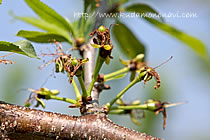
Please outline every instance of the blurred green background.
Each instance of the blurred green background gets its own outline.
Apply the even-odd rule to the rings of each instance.
[[[150,66],[156,66],[173,55],[174,59],[165,65],[157,69],[161,79],[161,88],[156,91],[152,88],[156,81],[152,80],[145,85],[142,83],[138,84],[127,92],[124,98],[127,102],[135,99],[139,99],[143,102],[149,99],[160,99],[171,102],[188,102],[186,104],[167,109],[168,116],[166,130],[162,130],[162,115],[155,116],[154,113],[146,112],[145,119],[140,120],[143,126],[135,126],[127,115],[121,116],[110,115],[109,117],[115,122],[121,125],[145,132],[151,135],[172,140],[206,140],[210,139],[209,129],[210,129],[209,109],[210,105],[209,101],[210,97],[210,69],[209,64],[205,63],[189,48],[177,40],[164,33],[143,21],[136,18],[121,19],[147,47],[146,59]],[[43,64],[42,60],[37,60],[14,54],[6,58],[14,60],[17,64],[11,65],[0,64],[0,100],[21,105],[23,105],[29,94],[25,89],[30,88],[39,89],[49,75],[52,71],[54,65],[47,66],[42,71],[37,68]],[[190,12],[197,13],[198,18],[165,18],[166,22],[201,40],[207,47],[209,54],[210,50],[210,41],[209,16],[210,12],[209,8],[210,4],[210,0],[187,0],[183,1],[179,0],[175,1],[169,0],[153,0],[147,1],[129,0],[132,2],[143,2],[149,4],[161,13],[176,12]],[[37,30],[36,28],[22,22],[16,21],[7,13],[11,10],[16,14],[23,16],[36,16],[33,12],[22,0],[10,1],[4,0],[2,5],[0,5],[0,40],[14,42],[22,39],[14,35],[21,29],[30,30]],[[79,17],[74,17],[74,12],[83,12],[83,0],[63,0],[55,1],[45,0],[43,1],[59,13],[72,21],[76,20]],[[67,76],[63,74],[56,74],[56,78],[51,77],[44,86],[50,89],[57,89],[61,91],[61,96],[75,98],[72,86],[69,85]],[[109,82],[112,88],[111,90],[102,92],[100,99],[101,105],[107,102],[129,83],[129,75],[120,80]],[[46,101],[46,111],[53,111],[68,114],[75,114],[79,115],[78,109],[69,109],[67,103],[56,101]],[[119,57],[125,58],[117,48],[117,44],[114,42],[115,47],[113,51],[114,59],[109,66],[104,65],[102,72],[106,74],[123,67],[119,62]],[[42,50],[52,47],[52,45],[46,44],[37,44],[33,43],[38,54]],[[110,20],[106,20],[106,26],[110,24]],[[63,43],[64,48],[69,48],[67,44]],[[0,56],[7,53],[0,52]]]

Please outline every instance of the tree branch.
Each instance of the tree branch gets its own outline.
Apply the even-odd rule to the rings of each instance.
[[[0,102],[0,117],[1,129],[0,134],[1,138],[14,140],[16,139],[21,140],[21,139],[25,140],[36,139],[36,140],[43,139],[111,139],[120,140],[124,139],[129,140],[160,140],[160,139],[149,136],[143,133],[138,132],[118,125],[113,123],[111,120],[107,119],[106,115],[102,114],[94,115],[92,114],[79,117],[80,116],[74,116],[64,115],[56,113],[46,112],[42,111],[14,105],[3,103],[5,102]]]
[[[89,62],[85,64],[84,75],[86,89],[88,89],[89,86],[92,80],[93,73],[95,65],[95,55],[96,49],[91,46],[90,44],[94,44],[91,38],[87,45],[86,43],[83,47],[82,45],[83,51],[83,58],[89,58]],[[91,105],[89,106],[96,109],[98,108],[99,100],[98,102],[99,98],[100,91],[94,86],[91,93],[92,101],[92,107]],[[110,11],[110,10],[107,6],[107,0],[105,0],[100,2],[101,4],[99,5],[101,5],[97,10],[97,12],[102,13],[106,13]],[[105,17],[101,17],[98,15],[97,14],[95,24],[93,30],[97,29],[103,22],[104,18]]]
[[[84,73],[84,77],[86,89],[88,89],[89,86],[92,80],[93,73],[95,65],[95,50],[96,52],[95,48],[94,48],[89,44],[93,44],[92,39],[90,39],[89,43],[84,45],[83,47],[82,45],[83,51],[83,58],[88,58],[89,60],[86,64],[85,62]],[[98,91],[94,86],[91,93],[92,101],[92,106],[90,107],[97,108],[98,108],[98,103],[99,93]]]

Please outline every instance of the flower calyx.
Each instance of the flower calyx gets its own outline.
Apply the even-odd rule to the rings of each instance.
[[[156,69],[146,66],[144,67],[137,72],[141,73],[139,74],[140,80],[144,80],[144,84],[146,84],[146,82],[150,80],[154,77],[155,77],[156,81],[156,86],[155,84],[154,89],[158,89],[160,86],[160,79],[159,74],[154,70]]]
[[[58,73],[59,72],[63,72],[65,71],[69,74],[70,80],[69,80],[71,84],[74,75],[76,75],[77,76],[82,74],[83,68],[82,70],[82,65],[87,62],[88,62],[88,58],[84,59],[76,59],[71,57],[71,55],[63,55],[65,56],[61,56],[56,59],[55,60],[55,64],[56,70],[54,70]]]
[[[43,100],[40,99],[46,99],[46,100],[50,99],[49,96],[55,96],[59,94],[61,92],[56,89],[52,90],[50,90],[46,88],[41,88],[38,90],[33,89],[29,89],[27,90],[32,92],[31,93],[29,97],[26,101],[24,106],[26,107],[30,107],[36,99],[37,103],[35,106],[36,107],[38,107],[40,105],[44,108],[45,108],[45,104]]]
[[[130,81],[134,80],[134,79],[136,75],[136,71],[140,70],[142,67],[146,66],[146,64],[147,63],[143,62],[144,56],[144,54],[138,54],[134,59],[128,60],[124,60],[120,59],[120,61],[124,66],[129,67],[129,68],[131,72]]]

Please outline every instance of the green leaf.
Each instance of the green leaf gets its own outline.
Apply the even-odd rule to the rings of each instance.
[[[2,4],[2,0],[0,0],[0,4]]]
[[[94,0],[84,0],[84,12],[92,12],[96,10],[97,6],[96,8],[96,3],[98,3]],[[87,10],[88,10],[89,11],[87,11]]]
[[[37,27],[44,30],[51,32],[61,32],[66,31],[56,25],[53,24],[41,19],[32,17],[25,17],[17,16],[13,16],[14,18],[25,22]]]
[[[91,4],[91,0],[84,0],[84,12],[87,12],[87,9],[90,4]]]
[[[46,43],[53,42],[55,40],[59,42],[69,42],[67,41],[69,40],[64,37],[56,33],[47,32],[47,33],[35,31],[30,31],[20,30],[17,34],[17,36],[26,38],[28,40],[35,42],[42,43]]]
[[[140,14],[140,16],[141,14],[144,19],[148,13],[150,13],[154,14],[158,16],[160,14],[150,6],[146,4],[135,4],[130,6],[129,6],[125,8],[126,11],[131,12],[135,12]],[[164,22],[164,21],[163,17],[157,18],[160,20],[158,21]]]
[[[28,56],[33,58],[37,58],[40,59],[37,56],[33,46],[29,41],[23,40],[22,40],[12,43],[4,41],[0,41],[0,51],[5,51],[12,52]]]
[[[114,26],[113,29],[113,33],[117,41],[119,46],[121,49],[125,54],[125,55],[130,57],[131,59],[136,57],[136,55],[141,54],[139,53],[145,54],[145,48],[144,46],[136,37],[130,30],[127,26],[123,24],[119,21],[117,21],[117,24],[119,24],[119,26]]]
[[[67,31],[72,32],[72,33],[74,37],[74,32],[73,32],[71,24],[64,18],[52,9],[45,4],[43,3],[39,0],[25,0],[25,1],[32,9],[35,13],[41,17],[41,19],[42,19],[48,22],[56,25],[61,28],[65,29]]]
[[[145,17],[143,18],[157,28],[165,32],[181,41],[187,45],[191,48],[198,54],[203,58],[206,59],[207,57],[207,52],[204,44],[199,40],[194,37],[191,36],[175,28],[168,24],[163,23],[157,20],[152,18]],[[126,11],[131,12],[141,13],[141,7],[137,5],[133,5],[126,8],[125,7]],[[152,10],[151,11],[152,13]]]
[[[61,28],[56,25],[52,24],[41,19],[30,17],[24,17],[14,16],[15,19],[18,19],[30,24],[31,24],[41,29],[54,33],[58,35],[63,36],[63,38],[66,38],[71,45],[72,42],[69,32],[68,32],[65,30]]]
[[[199,40],[198,39],[187,34],[175,28],[168,24],[162,23],[154,19],[148,18],[147,17],[147,21],[156,27],[165,32],[181,41],[187,45],[191,48],[204,59],[207,58],[207,53],[205,45]]]

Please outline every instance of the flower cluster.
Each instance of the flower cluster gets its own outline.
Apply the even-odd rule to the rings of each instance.
[[[65,56],[61,56],[56,59],[55,58],[55,62],[56,72],[62,72],[66,71],[69,74],[70,80],[69,80],[71,84],[74,75],[81,75],[82,71],[82,64],[86,63],[87,61],[88,63],[88,58],[84,59],[76,59],[71,57],[71,55],[63,55]]]
[[[45,66],[54,62],[55,62],[55,71],[56,73],[63,72],[61,73],[67,72],[70,78],[70,83],[72,83],[73,76],[76,75],[81,74],[82,70],[82,64],[88,62],[88,58],[84,59],[77,59],[73,58],[71,54],[69,54],[63,50],[61,43],[55,41],[56,49],[55,53],[48,53],[50,54],[41,53],[41,55],[46,56],[52,56],[57,57],[47,63],[39,67],[40,69]]]
[[[110,59],[114,58],[111,56],[111,52],[113,48],[112,42],[111,42],[109,29],[103,26],[100,26],[99,28],[95,30],[91,33],[90,32],[90,36],[93,36],[95,33],[96,35],[97,36],[93,37],[93,43],[95,43],[90,45],[95,48],[100,48],[99,51],[99,55],[103,58],[104,58],[106,63],[108,64],[110,63]]]

